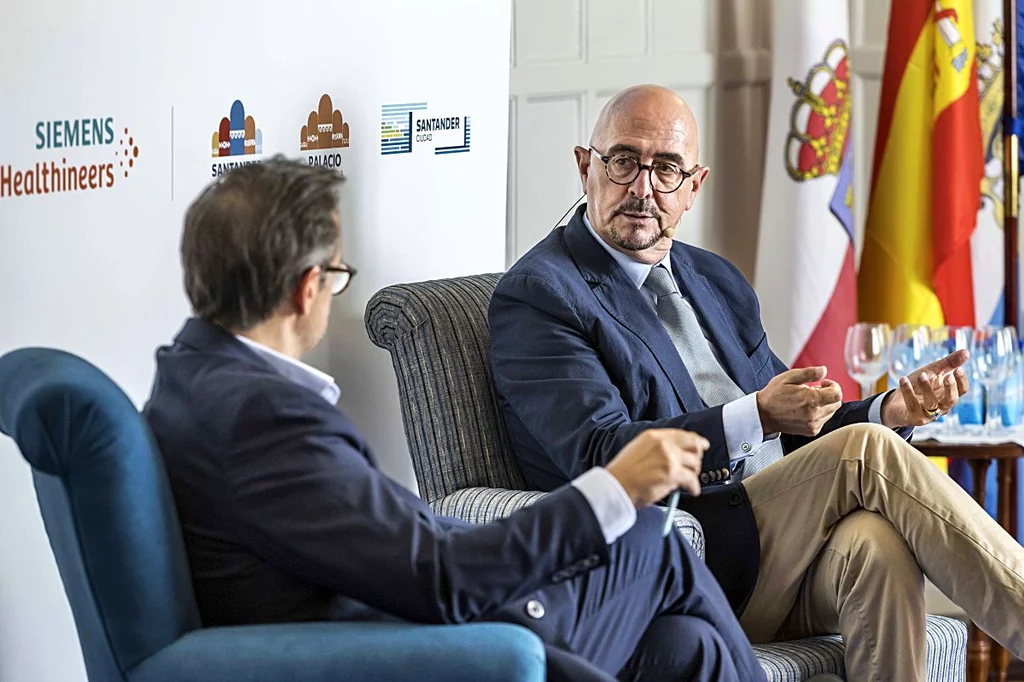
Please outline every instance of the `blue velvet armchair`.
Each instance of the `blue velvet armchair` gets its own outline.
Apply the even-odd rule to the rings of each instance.
[[[539,638],[524,628],[503,624],[436,626],[395,623],[307,623],[202,629],[192,589],[184,546],[163,465],[143,419],[124,393],[96,367],[72,355],[51,349],[23,349],[0,357],[0,432],[12,437],[30,465],[45,526],[75,620],[89,678],[93,682],[162,682],[206,680],[316,682],[349,682],[403,680],[426,682],[470,679],[488,682],[530,682],[544,680],[545,653]]]

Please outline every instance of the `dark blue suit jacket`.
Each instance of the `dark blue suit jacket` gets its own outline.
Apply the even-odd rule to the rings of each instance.
[[[712,443],[703,460],[704,472],[719,472],[730,465],[719,406],[706,409],[674,345],[649,302],[610,255],[599,245],[583,223],[584,204],[565,227],[558,227],[519,260],[499,281],[490,305],[491,359],[495,384],[512,444],[527,482],[536,489],[552,490],[592,467],[607,464],[625,444],[647,428],[674,427],[699,432]],[[760,389],[787,367],[769,348],[755,292],[738,270],[725,259],[701,248],[674,242],[671,253],[672,270],[684,296],[688,297],[730,376],[746,394]],[[698,498],[685,498],[681,506],[697,516],[706,529],[708,562],[737,612],[742,610],[756,581],[759,559],[758,532],[742,485],[711,486]],[[849,423],[867,421],[869,401],[846,402],[824,426],[821,435]],[[783,446],[788,453],[811,439],[784,434]]]
[[[581,570],[608,563],[608,549],[600,527],[586,499],[570,485],[502,521],[476,527],[435,516],[424,502],[380,473],[365,442],[348,418],[318,395],[284,377],[234,337],[210,323],[190,319],[171,346],[158,351],[155,385],[144,411],[166,463],[186,541],[198,601],[205,625],[353,618],[400,618],[421,623],[455,623],[492,618],[498,609]]]

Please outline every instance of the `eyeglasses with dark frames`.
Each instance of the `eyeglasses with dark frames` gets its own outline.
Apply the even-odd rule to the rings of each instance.
[[[345,291],[351,282],[352,278],[357,274],[357,270],[351,266],[343,263],[338,266],[334,266],[328,265],[322,266],[322,270],[332,276],[330,288],[333,297],[339,295]]]
[[[686,180],[696,174],[702,168],[698,163],[690,170],[684,170],[674,163],[665,161],[657,161],[651,164],[643,164],[633,156],[626,154],[604,155],[593,147],[589,147],[590,151],[597,155],[605,166],[606,174],[610,181],[616,184],[625,186],[633,183],[642,171],[649,171],[653,190],[660,193],[672,193],[679,189]]]

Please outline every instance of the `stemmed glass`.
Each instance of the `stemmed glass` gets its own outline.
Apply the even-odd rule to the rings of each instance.
[[[1018,355],[1019,345],[1016,328],[1011,326],[1004,326],[1003,330],[1010,340],[1010,354],[1006,381],[1002,382],[997,389],[999,393],[997,403],[1000,408],[1000,422],[999,426],[1009,428],[1018,423],[1012,412],[1019,408],[1020,396],[1019,386],[1014,383],[1018,380],[1018,368],[1021,360]],[[1014,396],[1011,400],[1010,391],[1014,391]]]
[[[886,374],[888,364],[890,329],[887,324],[858,323],[848,328],[844,352],[848,375],[860,384],[863,400],[874,393],[874,387],[878,380]]]
[[[938,360],[959,350],[967,350],[971,356],[964,369],[971,377],[974,372],[974,329],[971,327],[946,325],[932,329],[932,360]],[[956,408],[940,419],[949,431],[957,431],[959,424],[959,416]]]
[[[896,329],[892,337],[889,362],[889,374],[894,384],[898,386],[901,377],[906,376],[932,361],[934,352],[931,347],[931,336],[930,329],[923,325],[901,324]]]
[[[986,389],[987,406],[984,426],[987,431],[998,431],[1001,427],[1000,402],[997,397],[1000,386],[1007,378],[1010,372],[1016,333],[1010,329],[1002,327],[988,326],[975,331],[974,359],[979,379]]]

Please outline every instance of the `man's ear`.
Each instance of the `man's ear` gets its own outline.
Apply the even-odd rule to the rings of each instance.
[[[689,194],[685,210],[690,210],[703,183],[706,179],[711,168],[705,166],[700,168],[689,180],[690,185]]]
[[[292,295],[292,302],[296,312],[303,316],[308,315],[312,311],[314,302],[321,286],[322,269],[318,266],[307,270],[301,278]]]
[[[574,147],[574,154],[576,159],[582,185],[582,191],[586,195],[587,187],[587,180],[589,169],[591,162],[591,154],[589,149],[581,146]]]

